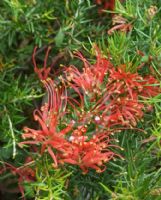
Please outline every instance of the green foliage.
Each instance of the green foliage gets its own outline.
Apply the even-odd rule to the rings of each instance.
[[[119,64],[128,63],[129,60],[128,56],[129,52],[127,51],[131,51],[130,36],[128,36],[124,33],[115,33],[113,36],[109,37],[108,38],[108,50],[110,53],[113,59],[114,64],[119,65]]]
[[[43,160],[36,165],[38,166],[36,174],[37,182],[31,184],[30,187],[34,187],[36,192],[35,196],[35,200],[45,200],[52,199],[54,198],[56,200],[66,199],[67,197],[68,196],[66,190],[65,192],[65,188],[67,188],[68,181],[71,175],[71,173],[64,169],[55,169],[52,167],[50,162],[44,156]],[[30,191],[31,190],[28,190],[28,194]]]
[[[26,108],[27,107],[31,109],[33,107],[32,103],[33,99],[34,99],[39,97],[43,95],[38,95],[37,91],[34,89],[37,84],[33,83],[33,79],[32,77],[28,78],[27,76],[22,76],[22,74],[15,74],[16,70],[18,73],[18,69],[7,69],[9,70],[4,70],[3,73],[0,73],[0,92],[1,90],[0,97],[0,121],[1,119],[0,129],[1,135],[0,133],[1,147],[0,156],[0,160],[6,160],[10,158],[16,159],[15,158],[17,153],[17,142],[19,141],[21,133],[21,129],[23,124],[28,116],[24,113]],[[32,112],[29,112],[28,115],[31,115]]]
[[[118,30],[110,35],[106,32],[113,27],[110,11],[106,11],[102,14],[98,14],[98,8],[92,0],[48,0],[44,1],[40,0],[4,0],[0,2],[0,39],[1,43],[0,56],[0,157],[1,163],[8,162],[16,166],[21,166],[27,156],[32,155],[35,160],[34,166],[36,170],[36,180],[24,183],[25,192],[25,196],[27,200],[33,199],[38,200],[74,200],[102,200],[106,199],[117,200],[160,200],[161,180],[160,160],[161,152],[161,95],[148,99],[141,100],[148,105],[154,106],[154,108],[145,114],[144,120],[138,124],[138,128],[144,130],[147,134],[137,130],[122,130],[122,132],[113,136],[119,140],[119,145],[125,149],[121,153],[124,157],[124,161],[118,160],[110,162],[107,166],[107,170],[103,173],[99,174],[91,170],[88,174],[84,175],[77,167],[64,165],[61,169],[54,169],[51,164],[51,160],[47,158],[45,152],[43,156],[39,156],[34,152],[30,153],[28,148],[21,150],[17,144],[22,140],[21,137],[23,127],[29,125],[33,127],[37,126],[33,123],[33,110],[40,107],[42,96],[43,96],[40,84],[33,73],[33,67],[31,61],[31,57],[34,46],[36,45],[40,48],[36,56],[39,66],[43,65],[44,55],[44,50],[49,45],[53,47],[49,60],[54,64],[54,72],[60,69],[59,64],[73,63],[78,62],[81,69],[81,62],[73,60],[73,51],[79,50],[88,55],[89,59],[93,59],[94,55],[92,45],[97,44],[105,56],[110,58],[115,67],[125,63],[128,71],[135,72],[140,65],[144,64],[139,73],[144,75],[151,74],[160,80],[161,74],[161,31],[159,23],[161,19],[161,14],[160,9],[161,1],[145,0],[127,0],[122,3],[116,0],[116,9],[112,12],[125,18],[126,22],[132,24],[132,30],[126,33]],[[14,175],[8,172],[0,175],[0,199],[8,200],[20,198],[20,194],[10,194],[7,187],[4,183],[10,179],[14,180]],[[85,106],[87,111],[93,105],[85,98]],[[137,51],[141,51],[144,55],[139,55]],[[64,55],[58,59],[61,52]]]
[[[25,67],[29,64],[30,60],[29,55],[31,55],[32,50],[35,45],[41,47],[47,44],[53,45],[55,53],[58,53],[58,51],[66,51],[71,53],[72,50],[79,49],[82,47],[83,43],[86,43],[85,40],[91,29],[91,22],[94,20],[90,18],[92,13],[93,7],[90,2],[85,0],[81,1],[74,1],[71,3],[67,1],[53,1],[49,0],[45,1],[39,1],[37,0],[33,1],[13,0],[11,1],[5,0],[0,3],[0,26],[1,52],[3,56],[2,61],[2,67],[18,65]],[[8,48],[11,50],[8,52]],[[95,37],[95,34],[92,36]]]
[[[116,177],[115,182],[116,185],[112,188],[110,188],[105,185],[101,183],[100,183],[110,197],[109,199],[128,200],[134,200],[145,199],[149,200],[154,199],[159,199],[159,197],[156,191],[156,194],[153,192],[158,190],[156,189],[160,189],[160,181],[161,183],[160,174],[161,170],[154,167],[153,167],[157,160],[154,155],[150,157],[146,152],[141,151],[141,153],[139,152],[132,152],[129,148],[129,156],[126,160],[126,167],[124,167]]]

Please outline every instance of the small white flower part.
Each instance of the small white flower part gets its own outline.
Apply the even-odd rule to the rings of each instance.
[[[99,116],[95,116],[95,121],[100,121],[100,117]]]
[[[75,120],[71,120],[71,123],[74,124],[76,123]]]
[[[75,137],[74,136],[70,136],[69,139],[69,141],[73,141]]]

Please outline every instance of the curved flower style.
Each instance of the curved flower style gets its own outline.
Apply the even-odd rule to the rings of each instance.
[[[51,47],[47,47],[49,48],[47,49],[44,61],[44,65],[43,68],[38,68],[36,62],[35,58],[37,47],[35,47],[34,50],[32,57],[33,62],[34,66],[34,70],[35,72],[38,76],[40,80],[46,80],[49,76],[49,75],[51,68],[49,67],[47,67],[47,61],[49,53],[49,52],[51,49]]]

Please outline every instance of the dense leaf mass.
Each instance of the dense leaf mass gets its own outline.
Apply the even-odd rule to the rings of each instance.
[[[5,0],[0,2],[0,37],[1,41],[0,58],[0,173],[0,199],[7,200],[15,199],[38,200],[81,200],[101,200],[105,199],[126,200],[160,200],[161,176],[160,164],[161,146],[161,90],[160,85],[161,69],[161,30],[159,24],[161,17],[160,9],[161,1],[145,0],[74,0],[70,1],[50,0],[43,1],[35,0]]]

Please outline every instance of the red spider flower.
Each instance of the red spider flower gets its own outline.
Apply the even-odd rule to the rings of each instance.
[[[84,173],[88,173],[89,168],[94,169],[98,172],[103,172],[106,168],[104,164],[108,162],[110,160],[117,156],[121,157],[121,156],[115,153],[110,150],[110,147],[116,147],[120,148],[120,147],[113,145],[109,144],[111,140],[108,132],[98,133],[93,135],[93,137],[89,139],[90,138],[86,135],[85,135],[87,130],[85,127],[81,126],[77,128],[79,129],[74,130],[72,134],[69,139],[71,142],[71,150],[69,153],[68,151],[64,154],[60,154],[57,156],[61,158],[60,159],[59,162],[63,164],[65,163],[69,163],[74,165],[78,165],[83,171]]]
[[[65,73],[66,79],[60,78],[61,83],[59,85],[48,77],[50,70],[46,65],[49,49],[46,54],[43,68],[39,69],[36,64],[35,59],[36,48],[34,51],[33,58],[35,71],[38,75],[46,90],[48,95],[47,102],[42,106],[40,110],[35,110],[34,115],[34,119],[39,123],[40,128],[36,130],[26,127],[24,129],[25,133],[22,135],[24,139],[30,139],[19,144],[21,145],[26,144],[41,145],[41,155],[45,151],[50,155],[53,160],[53,166],[56,167],[60,164],[68,163],[79,166],[86,174],[90,168],[100,172],[105,171],[105,163],[107,162],[116,156],[120,156],[111,151],[109,147],[119,147],[109,143],[112,141],[110,138],[111,131],[105,131],[105,127],[110,128],[116,125],[129,127],[136,126],[138,120],[143,117],[144,104],[139,102],[139,95],[145,96],[153,96],[158,93],[158,89],[153,90],[153,86],[147,85],[157,83],[153,77],[142,77],[137,73],[126,72],[125,67],[115,69],[109,60],[103,57],[97,47],[95,47],[97,60],[95,64],[91,64],[79,53],[75,54],[83,61],[83,69],[81,73],[75,66],[65,67]],[[81,101],[68,95],[66,84],[67,82],[71,88],[75,90],[79,96]],[[90,122],[96,124],[96,128],[92,135],[87,133],[87,126],[84,125]],[[75,112],[77,115],[77,120],[68,120],[68,116],[75,116]],[[68,110],[70,104],[74,109]],[[104,84],[106,73],[108,78]],[[144,92],[144,87],[148,91]]]
[[[139,73],[134,73],[126,72],[125,69],[117,68],[119,69],[114,69],[110,70],[110,74],[106,88],[110,95],[111,93],[110,100],[110,105],[106,108],[104,110],[102,116],[103,121],[102,122],[104,125],[110,127],[115,125],[130,126],[136,126],[138,120],[143,117],[143,111],[144,105],[138,102],[138,97],[139,93],[143,90],[143,86],[140,82],[144,79],[142,77],[137,74]]]
[[[40,111],[38,109],[34,114],[34,118],[38,121],[41,126],[41,130],[36,130],[28,128],[24,128],[25,132],[23,135],[23,139],[31,138],[32,140],[21,142],[20,145],[25,144],[41,144],[41,152],[42,154],[46,148],[53,161],[54,161],[53,166],[57,168],[59,163],[68,163],[78,165],[83,171],[85,174],[89,168],[95,169],[99,172],[105,170],[104,164],[110,160],[115,156],[119,156],[110,150],[109,147],[116,146],[108,144],[110,143],[109,133],[103,133],[95,134],[90,140],[88,136],[89,135],[85,135],[87,130],[86,127],[81,126],[77,129],[73,131],[72,130],[74,127],[74,123],[72,120],[63,130],[59,130],[58,122],[64,114],[61,110],[63,110],[62,105],[64,105],[62,101],[67,99],[63,94],[59,92],[58,88],[55,88],[51,79],[45,81],[43,81],[48,92],[48,103],[43,106]],[[72,131],[72,133],[69,138],[67,134]]]
[[[138,121],[143,117],[143,113],[144,105],[136,100],[133,100],[127,97],[119,97],[111,103],[111,105],[108,110],[104,110],[103,114],[102,115],[102,119],[104,126],[113,127],[111,126],[118,125],[125,126],[129,127],[136,126]]]
[[[137,73],[135,73],[125,72],[123,69],[119,68],[116,71],[115,69],[111,70],[111,71],[108,82],[107,87],[106,87],[108,91],[112,94],[122,95],[124,94],[130,96],[131,99],[134,99],[134,95],[136,99],[136,92],[134,91],[139,91],[140,93],[143,89],[143,87],[141,83],[140,82],[144,79]]]
[[[55,165],[57,168],[57,160],[51,148],[59,149],[60,151],[61,147],[64,152],[67,144],[68,146],[68,142],[64,139],[64,135],[68,133],[72,128],[74,124],[74,121],[71,121],[64,129],[60,130],[58,130],[58,124],[61,118],[64,116],[65,112],[67,98],[66,97],[66,92],[62,91],[62,87],[61,89],[56,87],[51,79],[48,79],[43,81],[44,84],[48,93],[48,103],[41,107],[41,110],[35,110],[34,115],[34,119],[38,122],[42,129],[36,130],[26,127],[24,129],[25,133],[22,136],[24,139],[31,138],[32,140],[21,142],[19,144],[20,146],[24,144],[40,144],[42,145],[41,152],[42,154],[46,148],[53,159]]]
[[[156,79],[155,78],[151,76],[145,77],[140,76],[138,73],[134,73],[126,72],[123,68],[120,68],[116,69],[111,69],[107,85],[106,86],[108,92],[110,96],[110,102],[108,105],[104,106],[104,109],[102,115],[102,125],[110,127],[115,125],[132,126],[136,126],[137,122],[143,117],[143,111],[145,108],[144,104],[139,102],[139,95],[146,97],[149,97],[158,95],[160,91],[159,87],[152,84],[156,84],[158,83]]]
[[[76,67],[72,66],[71,66],[68,68],[66,68],[66,75],[67,79],[70,83],[70,84],[74,89],[77,88],[82,89],[85,93],[86,94],[100,93],[100,88],[105,76],[107,72],[112,66],[111,62],[108,60],[102,57],[102,56],[98,48],[96,46],[95,48],[96,52],[96,56],[97,60],[95,64],[93,65],[92,65],[84,58],[80,52],[79,52],[75,55],[82,60],[84,64],[83,71],[84,72],[80,72]]]
[[[51,68],[47,68],[47,61],[48,55],[50,48],[48,48],[45,58],[44,65],[42,69],[39,69],[36,64],[35,57],[36,49],[35,47],[33,55],[33,59],[34,67],[35,71],[42,82],[46,90],[48,95],[47,102],[42,106],[40,110],[35,110],[34,113],[34,117],[35,121],[39,121],[38,122],[41,127],[41,128],[37,130],[26,127],[24,129],[25,133],[21,136],[25,139],[29,139],[30,138],[31,139],[23,142],[20,142],[19,145],[21,146],[25,144],[41,144],[41,153],[42,153],[47,149],[48,152],[52,158],[54,162],[53,166],[57,167],[58,163],[57,164],[57,159],[54,152],[53,153],[53,149],[65,152],[69,144],[69,142],[65,140],[64,135],[68,133],[72,128],[74,124],[74,121],[69,122],[66,126],[65,128],[60,130],[58,127],[60,122],[62,118],[66,113],[67,96],[67,92],[65,86],[57,86],[56,83],[49,78],[48,77]]]

